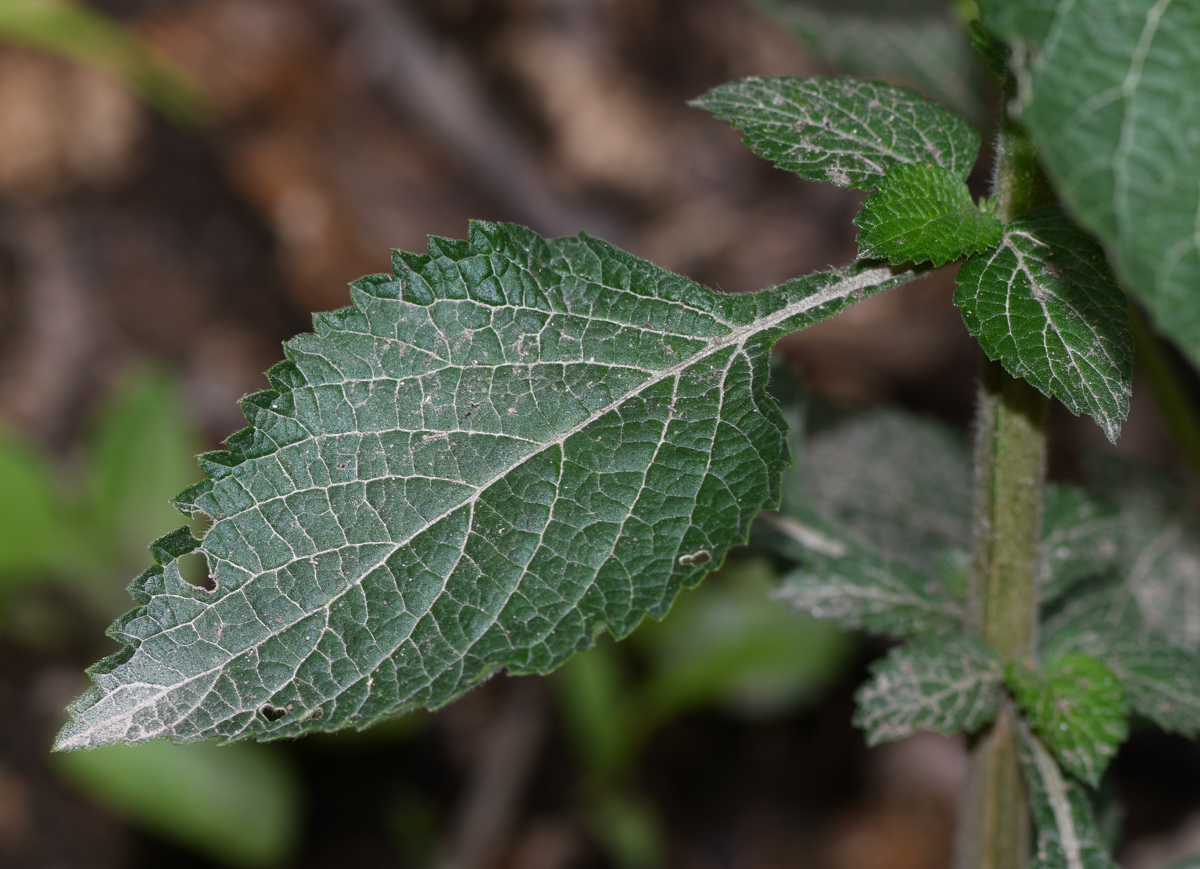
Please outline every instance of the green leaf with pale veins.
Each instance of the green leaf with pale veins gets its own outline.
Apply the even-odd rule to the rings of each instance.
[[[1018,722],[1019,756],[1027,788],[1030,807],[1036,831],[1036,848],[1030,869],[1116,869],[1107,849],[1087,795],[1079,785],[1063,774],[1052,754],[1030,730],[1024,722]]]
[[[992,249],[1000,243],[1003,233],[1002,225],[996,216],[977,208],[964,181],[946,169],[928,164],[899,166],[878,184],[878,189],[867,198],[854,222],[860,229],[857,237],[860,258],[886,259],[894,263],[929,261],[935,268],[962,256]]]
[[[1070,592],[1082,580],[1113,570],[1118,564],[1119,544],[1123,535],[1118,515],[1078,487],[1051,483],[1046,486],[1043,505],[1042,540],[1040,545],[1038,567],[1039,595],[1042,606],[1053,603]]]
[[[1090,414],[1114,443],[1128,411],[1131,392],[1133,348],[1124,295],[1114,283],[1100,248],[1056,208],[1046,208],[1024,215],[1006,226],[1001,244],[994,250],[972,256],[960,267],[954,301],[960,307],[969,332],[977,338],[988,357],[999,362],[1014,376],[1024,378],[1047,396],[1056,397],[1074,414]]]
[[[1043,597],[1042,657],[1084,654],[1100,659],[1122,683],[1131,709],[1171,731],[1191,737],[1200,732],[1200,664],[1195,635],[1200,618],[1200,592],[1197,581],[1200,562],[1200,543],[1195,532],[1196,518],[1185,487],[1152,474],[1110,463],[1098,479],[1116,501],[1116,509],[1102,508],[1076,490],[1065,499],[1075,507],[1063,509],[1064,499],[1053,493],[1047,500],[1047,518],[1059,525],[1058,534],[1050,534],[1081,555],[1052,565],[1052,571],[1078,572],[1074,581],[1067,583],[1053,575],[1047,587],[1058,591],[1057,599]],[[1081,579],[1083,572],[1092,572],[1092,579]]]
[[[152,546],[157,563],[130,586],[139,606],[109,629],[125,648],[91,669],[96,686],[76,702],[55,747],[69,749],[155,738],[274,738],[368,724],[417,706],[442,706],[496,671],[546,673],[589,644],[602,629],[624,637],[647,615],[662,616],[678,592],[720,564],[730,546],[743,542],[754,513],[779,502],[779,478],[788,461],[783,418],[767,391],[769,351],[777,338],[838,311],[851,301],[909,278],[913,272],[861,263],[749,295],[720,295],[587,236],[549,241],[517,226],[474,223],[467,241],[431,239],[429,255],[396,253],[393,273],[366,278],[352,285],[353,307],[314,317],[315,332],[287,342],[287,360],[268,372],[273,388],[241,402],[251,426],[227,439],[228,450],[200,457],[208,479],[176,499],[181,508],[213,522],[201,542],[182,529]],[[212,592],[181,578],[179,558],[201,552],[211,565]]]
[[[1191,738],[1200,732],[1200,657],[1171,645],[1161,637],[1143,628],[1137,604],[1127,586],[1110,584],[1076,596],[1042,626],[1045,631],[1044,654],[1053,658],[1080,653],[1099,659],[1121,682],[1130,708],[1165,729]]]
[[[1155,634],[1171,645],[1200,655],[1200,518],[1192,493],[1184,482],[1123,463],[1110,463],[1092,475],[1092,483],[1116,508],[1118,513],[1120,568],[1125,587],[1135,600],[1142,631]]]
[[[991,108],[985,72],[954,9],[943,0],[757,0],[756,4],[794,35],[810,55],[840,72],[884,80],[897,85],[912,87],[979,124],[991,123]]]
[[[1044,664],[1039,672],[1013,661],[1006,669],[1006,680],[1034,728],[1053,749],[1062,765],[1074,775],[1094,787],[1128,732],[1128,708],[1120,680],[1098,660],[1084,654],[1069,654]]]
[[[851,540],[841,538],[814,520],[806,523],[791,516],[764,513],[763,522],[807,551],[800,564],[786,575],[775,597],[795,608],[818,618],[835,620],[845,627],[898,638],[960,632],[962,628],[962,609],[938,583],[897,562],[882,558]]]
[[[796,450],[797,471],[793,474],[800,496],[813,512],[847,532],[852,539],[889,560],[898,561],[924,576],[935,575],[938,550],[969,547],[971,542],[972,475],[969,452],[961,434],[938,421],[892,410],[866,412],[810,436],[802,451]]]
[[[868,745],[905,738],[921,730],[950,734],[962,731],[972,732],[995,718],[999,702],[1002,665],[995,653],[982,641],[972,637],[955,636],[919,641],[892,650],[889,655],[871,667],[872,678],[856,693],[857,707],[855,725],[865,730]]]
[[[974,163],[979,149],[979,135],[961,118],[910,90],[852,78],[772,78],[754,77],[723,84],[692,101],[691,105],[707,110],[745,133],[744,141],[757,155],[808,180],[833,182],[837,186],[868,190],[876,188],[885,176],[901,165],[932,163],[965,180]]]
[[[1072,216],[1104,242],[1122,284],[1147,304],[1160,331],[1180,343],[1194,362],[1200,361],[1200,305],[1196,305],[1196,288],[1200,286],[1200,103],[1196,97],[1200,66],[1200,5],[1191,0],[988,0],[979,4],[986,24],[1015,46],[1020,120],[1028,129],[1055,189]]]

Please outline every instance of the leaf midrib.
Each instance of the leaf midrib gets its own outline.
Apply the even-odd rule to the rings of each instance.
[[[353,589],[358,587],[368,574],[420,534],[463,507],[473,507],[482,493],[521,466],[553,447],[557,447],[602,417],[651,387],[681,373],[696,363],[732,346],[742,353],[749,339],[783,326],[786,322],[826,303],[848,297],[865,288],[883,283],[896,276],[896,272],[887,266],[860,272],[787,304],[742,326],[731,327],[728,333],[709,340],[703,349],[671,366],[656,373],[639,386],[592,413],[570,429],[550,439],[539,448],[477,487],[474,494],[437,515],[403,541],[394,542],[391,550],[382,558],[360,571],[359,575],[344,588],[321,605],[326,615],[324,630],[328,630],[328,616],[334,604]],[[289,630],[319,610],[314,610],[291,622],[269,630],[265,638],[226,658],[222,663],[167,686],[141,682],[125,683],[118,688],[130,689],[141,687],[156,689],[151,697],[123,711],[115,720],[129,720],[141,710],[151,707],[164,695],[218,672],[231,661],[254,651],[271,638]],[[95,728],[88,728],[68,743],[59,745],[60,749],[87,743],[82,737]],[[257,574],[231,592],[245,595],[245,591],[261,574]],[[201,695],[189,712],[197,708],[204,699]],[[350,685],[354,685],[369,677],[368,672]],[[185,622],[171,628],[176,629],[192,622]],[[110,692],[100,702],[112,699]],[[184,721],[186,714],[175,719]],[[320,553],[304,556],[310,559]],[[776,290],[786,290],[786,284]]]

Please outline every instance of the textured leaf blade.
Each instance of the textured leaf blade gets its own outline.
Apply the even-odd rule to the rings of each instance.
[[[888,174],[900,165],[932,163],[964,180],[975,162],[980,138],[962,119],[914,92],[884,84],[848,78],[771,78],[753,77],[718,86],[691,102],[744,131],[746,145],[761,157],[808,180],[828,181],[842,187],[873,189]]]
[[[1160,638],[1141,629],[1139,624],[1111,616],[1119,611],[1110,598],[1098,600],[1100,614],[1110,619],[1078,620],[1068,617],[1065,624],[1051,635],[1049,642],[1055,655],[1084,654],[1100,659],[1121,682],[1130,708],[1167,730],[1191,738],[1200,733],[1200,657],[1170,645]]]
[[[1107,463],[1092,474],[1092,484],[1118,509],[1120,568],[1124,586],[1134,599],[1140,618],[1139,630],[1157,635],[1169,644],[1200,655],[1200,520],[1187,485],[1127,464]]]
[[[1025,722],[1018,722],[1019,754],[1037,835],[1036,849],[1032,869],[1115,869],[1115,865],[1106,848],[1088,799],[1081,787],[1063,774],[1051,753],[1029,730]]]
[[[793,474],[797,498],[806,508],[847,533],[852,540],[889,560],[898,561],[925,576],[935,575],[938,550],[970,547],[972,498],[970,456],[961,435],[938,421],[891,410],[867,412],[814,434],[797,454],[798,467]]]
[[[1200,360],[1200,307],[1195,304],[1195,288],[1200,285],[1200,237],[1196,223],[1200,207],[1200,103],[1195,100],[1196,70],[1200,68],[1200,8],[1195,3],[1166,0],[990,0],[979,5],[989,27],[1016,45],[1019,68],[1021,121],[1028,127],[1055,188],[1071,214],[1104,242],[1121,282],[1148,305],[1160,330],[1180,343],[1195,362]]]
[[[1072,590],[1081,580],[1113,570],[1117,566],[1120,542],[1123,536],[1119,516],[1076,486],[1049,484],[1046,488],[1043,509],[1043,534],[1039,554],[1039,592],[1042,605],[1052,604]]]
[[[756,3],[792,33],[811,55],[841,72],[864,77],[883,79],[897,85],[912,87],[975,122],[986,124],[990,119],[987,80],[959,19],[949,5],[936,0],[760,0]]]
[[[993,651],[981,641],[973,637],[956,636],[919,641],[896,649],[871,668],[872,678],[855,694],[858,706],[854,724],[865,730],[868,745],[904,738],[922,729],[950,735],[960,731],[971,732],[994,719],[998,708],[1003,665]]]
[[[1128,411],[1132,385],[1133,344],[1123,294],[1112,280],[1101,249],[1054,207],[1033,212],[1008,224],[998,249],[970,257],[959,271],[954,301],[961,309],[968,331],[979,339],[984,352],[1015,376],[1024,378],[1049,397],[1057,397],[1073,414],[1090,414],[1114,443]]]
[[[1074,775],[1095,787],[1128,731],[1126,699],[1119,679],[1098,660],[1084,654],[1070,654],[1049,662],[1038,672],[1010,662],[1005,677],[1019,704],[1025,711],[1035,729],[1054,750],[1061,764]]]
[[[879,183],[878,189],[868,197],[854,222],[860,229],[857,238],[861,258],[886,259],[894,263],[930,262],[935,268],[962,256],[994,248],[1000,243],[1003,233],[1002,226],[996,215],[978,210],[964,181],[947,170],[927,164],[899,166]]]
[[[898,562],[887,560],[818,526],[816,522],[804,523],[792,517],[776,514],[763,514],[762,521],[784,536],[791,538],[803,552],[800,565],[786,575],[774,597],[817,618],[834,620],[845,627],[898,638],[959,632],[962,627],[962,610],[939,585]]]
[[[209,480],[185,492],[177,503],[214,521],[201,543],[182,530],[151,547],[158,564],[130,586],[139,606],[109,631],[127,647],[91,670],[96,686],[77,701],[56,745],[60,750],[156,738],[271,738],[369,723],[409,708],[442,705],[497,670],[547,672],[590,643],[602,628],[623,637],[646,615],[663,615],[680,588],[694,584],[744,538],[755,511],[779,503],[779,475],[788,461],[782,417],[766,391],[769,348],[779,336],[835,312],[852,300],[912,276],[871,263],[816,275],[752,296],[719,295],[589,237],[547,241],[520,227],[474,223],[467,241],[432,239],[429,255],[396,254],[394,274],[366,278],[353,286],[354,307],[314,318],[315,332],[287,343],[288,361],[268,372],[275,390],[242,400],[251,426],[227,440],[228,451],[200,457]],[[216,590],[207,593],[181,579],[178,558],[197,548],[209,561]]]

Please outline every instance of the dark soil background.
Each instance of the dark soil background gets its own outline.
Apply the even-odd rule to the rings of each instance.
[[[244,424],[235,400],[267,385],[261,373],[281,356],[279,342],[309,327],[309,313],[348,304],[347,281],[389,268],[389,249],[422,250],[428,234],[463,237],[469,218],[517,221],[554,236],[587,230],[712,287],[742,293],[853,258],[856,194],[798,180],[756,159],[724,124],[684,105],[687,99],[738,76],[828,73],[768,19],[738,0],[94,0],[195,76],[210,96],[210,116],[199,130],[180,129],[152,113],[107,75],[23,49],[0,45],[0,421],[69,463],[96,408],[134,364],[153,358],[177,375],[210,449]],[[816,702],[764,720],[713,710],[675,718],[652,736],[633,783],[662,820],[665,866],[701,868],[936,869],[949,866],[964,746],[929,736],[870,752],[850,724],[853,691],[882,645],[860,642],[851,662]],[[547,869],[617,865],[589,830],[584,778],[547,681],[495,679],[456,704],[392,733],[313,737],[284,746],[301,772],[307,815],[294,867],[454,866]],[[64,704],[83,687],[82,668],[109,651],[93,618],[67,595],[49,595],[66,626],[61,640],[40,646],[0,636],[0,866],[65,869],[216,865],[125,823],[61,785],[46,756]],[[890,402],[969,428],[977,356],[951,300],[954,276],[946,270],[901,292],[885,294],[788,340],[783,352],[824,400],[849,409]],[[1138,731],[1115,764],[1115,786],[1129,801],[1122,842],[1129,869],[1150,869],[1200,844],[1200,751],[1185,741]],[[1172,452],[1144,390],[1137,388],[1121,451],[1169,467]],[[1051,472],[1071,478],[1081,450],[1107,448],[1099,429],[1055,409]],[[483,785],[507,759],[509,787],[498,801]]]

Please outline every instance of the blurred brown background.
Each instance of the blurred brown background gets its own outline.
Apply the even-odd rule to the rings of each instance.
[[[516,221],[552,236],[585,230],[717,289],[743,293],[853,258],[856,193],[800,181],[754,158],[729,128],[684,103],[717,83],[744,76],[832,73],[762,12],[738,0],[95,0],[89,5],[118,19],[193,78],[207,97],[203,122],[193,126],[167,121],[106,72],[26,47],[0,44],[0,422],[70,470],[97,410],[133,368],[153,358],[175,379],[207,449],[244,424],[235,400],[267,385],[261,372],[281,357],[280,341],[308,328],[310,312],[347,305],[349,280],[389,268],[389,249],[422,250],[428,234],[464,237],[469,218]],[[851,691],[877,647],[858,644],[818,704],[756,723],[714,712],[679,719],[651,739],[636,781],[661,820],[651,853],[670,866],[931,869],[948,865],[961,745],[930,738],[868,754],[849,725]],[[544,688],[496,680],[402,737],[319,737],[287,747],[305,788],[305,819],[290,866],[411,865],[554,867],[622,865],[588,821],[581,772]],[[82,686],[81,667],[107,653],[94,612],[51,590],[61,640],[44,647],[0,635],[0,867],[212,866],[211,858],[114,816],[63,786],[44,757],[60,709]],[[944,271],[900,292],[886,294],[787,341],[783,351],[819,395],[844,408],[893,402],[968,427],[977,353],[951,303],[953,275]],[[1121,448],[1150,460],[1171,461],[1160,425],[1138,390]],[[1055,473],[1071,477],[1077,448],[1104,446],[1098,428],[1055,410]],[[1191,798],[1166,794],[1135,809],[1147,834],[1182,822]],[[1160,756],[1151,744],[1138,769]],[[986,190],[986,168],[971,183]]]

